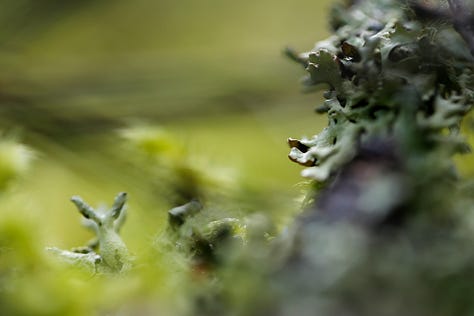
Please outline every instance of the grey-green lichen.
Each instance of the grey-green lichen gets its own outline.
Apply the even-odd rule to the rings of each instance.
[[[401,151],[412,151],[414,142],[432,148],[442,144],[451,144],[447,154],[466,150],[466,145],[458,133],[462,118],[471,108],[474,98],[473,84],[474,80],[474,59],[465,40],[449,22],[441,20],[425,20],[417,16],[413,1],[357,1],[352,6],[339,4],[333,11],[332,24],[335,34],[325,41],[319,42],[313,50],[297,55],[290,52],[291,56],[304,65],[309,74],[305,80],[307,86],[325,84],[330,88],[325,94],[325,103],[316,110],[321,113],[328,113],[329,125],[318,135],[300,140],[289,139],[290,159],[307,167],[302,175],[322,182],[355,156],[357,145],[373,138],[388,137],[394,138]],[[412,132],[405,129],[405,121],[411,121]]]
[[[419,10],[431,1],[355,0],[335,6],[332,17],[333,36],[319,43],[308,53],[298,54],[288,51],[291,58],[304,65],[308,72],[305,82],[309,89],[324,83],[327,87],[324,104],[316,111],[328,114],[329,124],[321,133],[309,139],[289,139],[291,160],[307,167],[302,174],[319,182],[317,193],[311,190],[306,208],[295,221],[269,242],[261,242],[267,228],[256,229],[243,246],[227,250],[225,259],[214,264],[214,272],[206,300],[198,300],[193,315],[377,315],[474,315],[473,247],[474,237],[472,226],[474,214],[473,185],[458,175],[451,158],[454,153],[465,153],[469,148],[460,133],[462,120],[474,103],[474,59],[469,42],[457,26],[457,18],[444,12],[449,4],[464,2],[452,0],[439,7],[431,4],[427,10],[437,10],[441,18],[424,17]],[[200,285],[196,296],[201,299],[204,286]]]
[[[169,228],[166,235],[167,243],[171,245],[177,252],[184,255],[194,270],[201,272],[209,272],[225,258],[222,255],[222,250],[228,248],[230,244],[244,244],[246,240],[247,228],[245,223],[237,218],[227,217],[223,217],[212,219],[203,209],[203,205],[198,200],[193,200],[183,205],[178,206],[168,211],[168,218]]]
[[[79,266],[84,266],[95,272],[103,273],[120,272],[128,270],[131,266],[131,257],[125,244],[119,235],[119,231],[125,220],[126,214],[125,204],[127,199],[127,194],[123,192],[117,195],[111,208],[107,211],[96,211],[78,196],[73,196],[71,200],[85,219],[84,225],[95,232],[96,238],[92,240],[84,247],[75,248],[70,251],[63,250],[53,247],[47,249],[54,252],[63,260]]]

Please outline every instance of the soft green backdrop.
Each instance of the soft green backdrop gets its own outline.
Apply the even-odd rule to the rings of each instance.
[[[303,68],[282,56],[286,45],[305,52],[327,35],[326,18],[331,0],[94,0],[71,1],[57,0],[2,0],[0,6],[0,125],[4,135],[28,146],[34,154],[27,171],[28,150],[0,141],[0,180],[18,173],[23,175],[0,193],[0,314],[11,315],[176,315],[185,297],[183,279],[165,251],[157,251],[156,240],[166,227],[166,211],[173,205],[169,197],[169,187],[176,184],[177,170],[186,173],[190,169],[207,188],[209,207],[215,213],[242,217],[251,212],[262,212],[270,217],[282,228],[299,209],[304,185],[299,174],[301,167],[288,161],[286,138],[318,133],[327,123],[312,111],[321,101],[320,94],[303,94],[299,80],[304,74]],[[80,216],[68,200],[71,195],[79,194],[92,205],[111,202],[118,191],[129,192],[129,216],[122,233],[123,238],[138,260],[134,271],[120,278],[94,277],[56,265],[44,247],[55,246],[66,249],[84,244],[92,235],[80,226]],[[459,159],[463,172],[473,172],[472,157]]]
[[[21,149],[2,149],[0,174],[22,173],[0,196],[0,314],[81,315],[112,313],[133,314],[150,308],[150,314],[157,314],[157,308],[175,312],[181,286],[178,276],[170,275],[174,264],[167,262],[164,255],[151,250],[157,237],[166,227],[166,211],[172,206],[166,189],[176,175],[163,169],[191,168],[208,187],[214,212],[241,216],[256,211],[268,214],[280,225],[285,224],[288,217],[298,211],[301,186],[300,167],[288,162],[286,138],[313,134],[325,126],[325,119],[317,117],[312,111],[320,101],[318,94],[303,94],[299,79],[305,74],[301,67],[285,58],[282,52],[286,46],[305,51],[327,34],[325,17],[330,1],[294,0],[290,1],[168,0],[109,1],[5,0],[0,3],[0,123],[4,135],[28,146],[33,153],[29,169],[25,170],[23,163],[29,154]],[[67,249],[84,244],[92,235],[80,226],[80,217],[68,198],[78,193],[91,204],[110,203],[118,191],[129,191],[129,218],[123,230],[123,238],[137,258],[137,271],[123,279],[114,280],[94,278],[52,265],[50,255],[43,252],[46,245]],[[132,146],[137,129],[145,139],[145,151],[151,148],[154,157],[144,157]],[[132,145],[125,140],[131,134]]]

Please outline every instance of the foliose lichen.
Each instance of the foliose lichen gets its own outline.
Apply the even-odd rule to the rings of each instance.
[[[228,249],[230,245],[237,243],[241,245],[245,243],[247,231],[245,223],[237,218],[229,217],[222,217],[210,220],[205,211],[202,204],[197,200],[193,200],[185,204],[174,208],[168,211],[168,222],[169,224],[166,239],[173,249],[182,254],[189,263],[193,270],[200,273],[205,272],[210,272],[219,265],[221,264],[224,257],[222,253],[222,249]]]
[[[471,109],[474,98],[473,84],[474,80],[474,59],[464,38],[449,21],[441,19],[423,19],[416,8],[420,6],[412,1],[357,1],[353,3],[336,5],[332,13],[331,25],[335,33],[326,40],[320,42],[310,51],[297,55],[289,51],[291,57],[304,65],[308,73],[304,83],[309,87],[325,84],[330,88],[324,93],[325,101],[316,111],[328,114],[329,124],[322,132],[312,137],[299,140],[289,139],[290,159],[304,166],[303,176],[320,181],[325,181],[337,170],[355,156],[357,146],[374,138],[387,137],[392,138],[404,156],[424,148],[429,151],[441,146],[448,156],[456,152],[466,151],[467,146],[459,133],[462,118]]]

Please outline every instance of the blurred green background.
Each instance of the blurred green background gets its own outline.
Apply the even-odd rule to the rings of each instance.
[[[11,1],[2,1],[0,66],[2,70],[0,79],[1,121],[5,129],[20,129],[29,142],[32,132],[67,147],[81,139],[89,148],[96,147],[97,138],[119,127],[138,121],[165,126],[190,143],[198,144],[196,150],[224,157],[229,164],[265,156],[263,160],[271,164],[280,159],[285,162],[274,169],[286,168],[293,174],[299,173],[286,163],[285,138],[315,133],[318,122],[309,114],[318,97],[301,94],[298,78],[303,74],[301,68],[283,57],[282,50],[287,45],[300,49],[307,49],[326,34],[326,10],[330,1],[145,1],[78,1],[73,4],[53,0],[33,1]]]
[[[287,137],[313,136],[326,125],[326,117],[314,115],[313,110],[323,100],[319,94],[303,94],[299,79],[305,74],[301,67],[283,56],[286,45],[305,52],[327,36],[327,13],[332,0],[243,0],[239,1],[219,0],[94,0],[70,1],[48,0],[1,0],[0,5],[0,230],[0,315],[178,315],[186,311],[187,278],[179,265],[157,241],[166,229],[167,211],[195,193],[204,197],[206,210],[217,217],[234,216],[240,218],[252,212],[263,212],[282,228],[300,208],[305,184],[299,174],[302,168],[288,161]],[[93,206],[110,202],[119,191],[129,192],[128,218],[121,235],[136,258],[134,271],[116,278],[95,276],[59,264],[44,250],[47,245],[66,249],[83,245],[93,236],[80,225],[80,216],[68,199],[77,193]],[[466,156],[458,161],[464,173],[474,174],[473,158]]]
[[[91,194],[92,199],[102,198],[117,190],[133,190],[137,176],[130,177],[128,168],[117,169],[116,163],[128,159],[114,150],[118,144],[117,131],[125,127],[143,125],[163,127],[195,156],[211,165],[234,169],[252,190],[287,192],[299,181],[299,167],[288,162],[285,138],[312,134],[325,124],[325,120],[312,115],[312,109],[319,101],[317,96],[303,94],[298,81],[305,71],[284,57],[282,52],[286,45],[301,50],[311,48],[315,41],[326,36],[326,14],[330,1],[157,1],[77,1],[73,3],[55,0],[29,1],[7,0],[0,3],[0,68],[0,121],[5,131],[20,135],[19,139],[37,151],[38,155],[24,185],[31,186],[35,196],[48,196],[49,203],[57,203],[74,193]],[[46,205],[56,212],[69,212],[57,209],[57,205]],[[121,180],[110,181],[112,176]]]
[[[281,52],[286,45],[303,49],[311,47],[316,40],[325,36],[326,30],[325,14],[329,1],[198,1],[79,1],[73,5],[56,0],[20,1],[2,1],[2,43],[1,47],[2,93],[5,104],[17,105],[13,108],[2,107],[3,119],[46,133],[63,137],[106,129],[115,123],[138,117],[161,123],[193,118],[253,112],[270,107],[299,108],[301,101],[296,80],[301,74],[301,69],[282,58]]]
[[[301,193],[300,167],[288,161],[286,138],[314,134],[326,124],[325,119],[312,114],[313,108],[321,101],[317,95],[302,93],[299,79],[305,74],[302,68],[284,57],[282,52],[287,45],[302,52],[327,35],[326,16],[331,1],[294,0],[290,1],[166,0],[109,1],[3,0],[0,5],[0,124],[4,139],[0,147],[0,179],[5,185],[0,197],[0,314],[53,315],[103,313],[123,307],[122,314],[136,314],[134,309],[150,305],[155,315],[156,305],[165,300],[172,311],[174,300],[168,300],[181,286],[168,274],[172,268],[160,254],[149,254],[153,241],[166,227],[166,211],[178,202],[170,197],[170,187],[186,187],[189,174],[205,187],[209,207],[225,214],[240,216],[256,211],[266,213],[280,226],[299,209]],[[110,203],[118,191],[129,191],[129,216],[122,235],[128,246],[143,265],[151,255],[156,265],[133,274],[122,280],[104,282],[60,268],[51,269],[50,255],[43,253],[46,245],[67,249],[84,244],[92,235],[80,226],[80,217],[68,199],[77,193],[91,204]]]

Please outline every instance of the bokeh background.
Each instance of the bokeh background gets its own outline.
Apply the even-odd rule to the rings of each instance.
[[[304,71],[283,57],[282,50],[288,45],[297,49],[307,49],[326,34],[326,10],[330,1],[245,1],[237,3],[232,1],[92,1],[77,1],[74,5],[60,1],[11,1],[1,3],[1,81],[2,121],[4,128],[17,128],[28,137],[33,133],[67,147],[79,139],[93,148],[97,137],[137,120],[165,126],[192,142],[219,156],[221,151],[230,164],[248,154],[242,152],[258,143],[259,150],[248,158],[274,155],[273,148],[282,148],[287,136],[314,133],[314,118],[310,116],[311,106],[319,101],[316,97],[302,94],[297,81]],[[228,154],[223,147],[231,147],[234,154]]]
[[[257,213],[265,214],[280,232],[301,209],[307,185],[299,175],[301,167],[288,161],[287,137],[313,136],[326,125],[325,117],[316,115],[313,110],[323,100],[319,93],[304,93],[300,82],[305,70],[283,55],[286,46],[305,52],[328,35],[327,16],[332,0],[113,0],[1,0],[0,8],[0,315],[169,315],[192,314],[192,305],[186,292],[192,290],[184,263],[173,259],[173,249],[162,249],[161,238],[166,234],[167,210],[197,195],[202,198],[207,212],[216,218],[230,216],[240,218]],[[80,216],[68,199],[77,193],[92,205],[110,204],[119,191],[129,192],[128,217],[121,234],[136,259],[133,271],[123,276],[93,276],[88,272],[63,265],[44,250],[48,245],[68,249],[84,245],[93,235],[80,225]],[[472,157],[468,155],[456,159],[462,174],[474,174]],[[242,296],[253,296],[251,289]]]
[[[300,51],[307,50],[327,35],[327,13],[331,0],[256,1],[193,0],[94,0],[69,1],[47,0],[2,0],[0,4],[0,124],[2,136],[0,147],[0,292],[0,314],[11,315],[88,315],[118,311],[135,315],[138,310],[149,308],[154,315],[158,305],[165,310],[176,312],[176,292],[180,291],[179,277],[170,277],[170,264],[152,248],[156,237],[166,228],[167,210],[193,194],[191,182],[204,187],[209,206],[214,212],[240,217],[253,212],[264,212],[282,227],[299,209],[302,187],[301,168],[288,160],[286,138],[315,134],[327,123],[312,112],[320,100],[318,94],[304,94],[298,80],[305,74],[302,68],[284,56],[283,51],[288,46]],[[129,192],[129,217],[122,234],[130,249],[146,268],[124,279],[106,282],[53,264],[45,246],[55,246],[65,249],[83,245],[93,236],[80,226],[80,216],[69,201],[70,196],[79,194],[93,206],[110,202],[119,191]]]
[[[162,128],[191,156],[205,168],[228,171],[225,177],[238,179],[251,191],[263,191],[276,197],[296,193],[300,167],[288,162],[286,138],[313,134],[323,127],[326,121],[311,113],[320,100],[317,95],[303,93],[298,80],[305,74],[301,67],[283,56],[286,45],[302,51],[327,35],[326,16],[331,1],[218,1],[212,0],[198,1],[83,1],[69,2],[50,0],[37,1],[5,0],[0,5],[0,68],[0,123],[5,134],[13,136],[36,152],[30,172],[18,190],[25,192],[32,204],[59,219],[49,228],[51,232],[60,228],[63,214],[72,218],[75,214],[69,208],[67,197],[78,193],[94,201],[102,200],[118,190],[131,192],[131,204],[140,199],[136,194],[148,194],[144,180],[149,172],[125,166],[131,153],[121,152],[120,133],[125,127],[148,126],[151,134]],[[77,238],[70,233],[66,238],[68,243]]]

